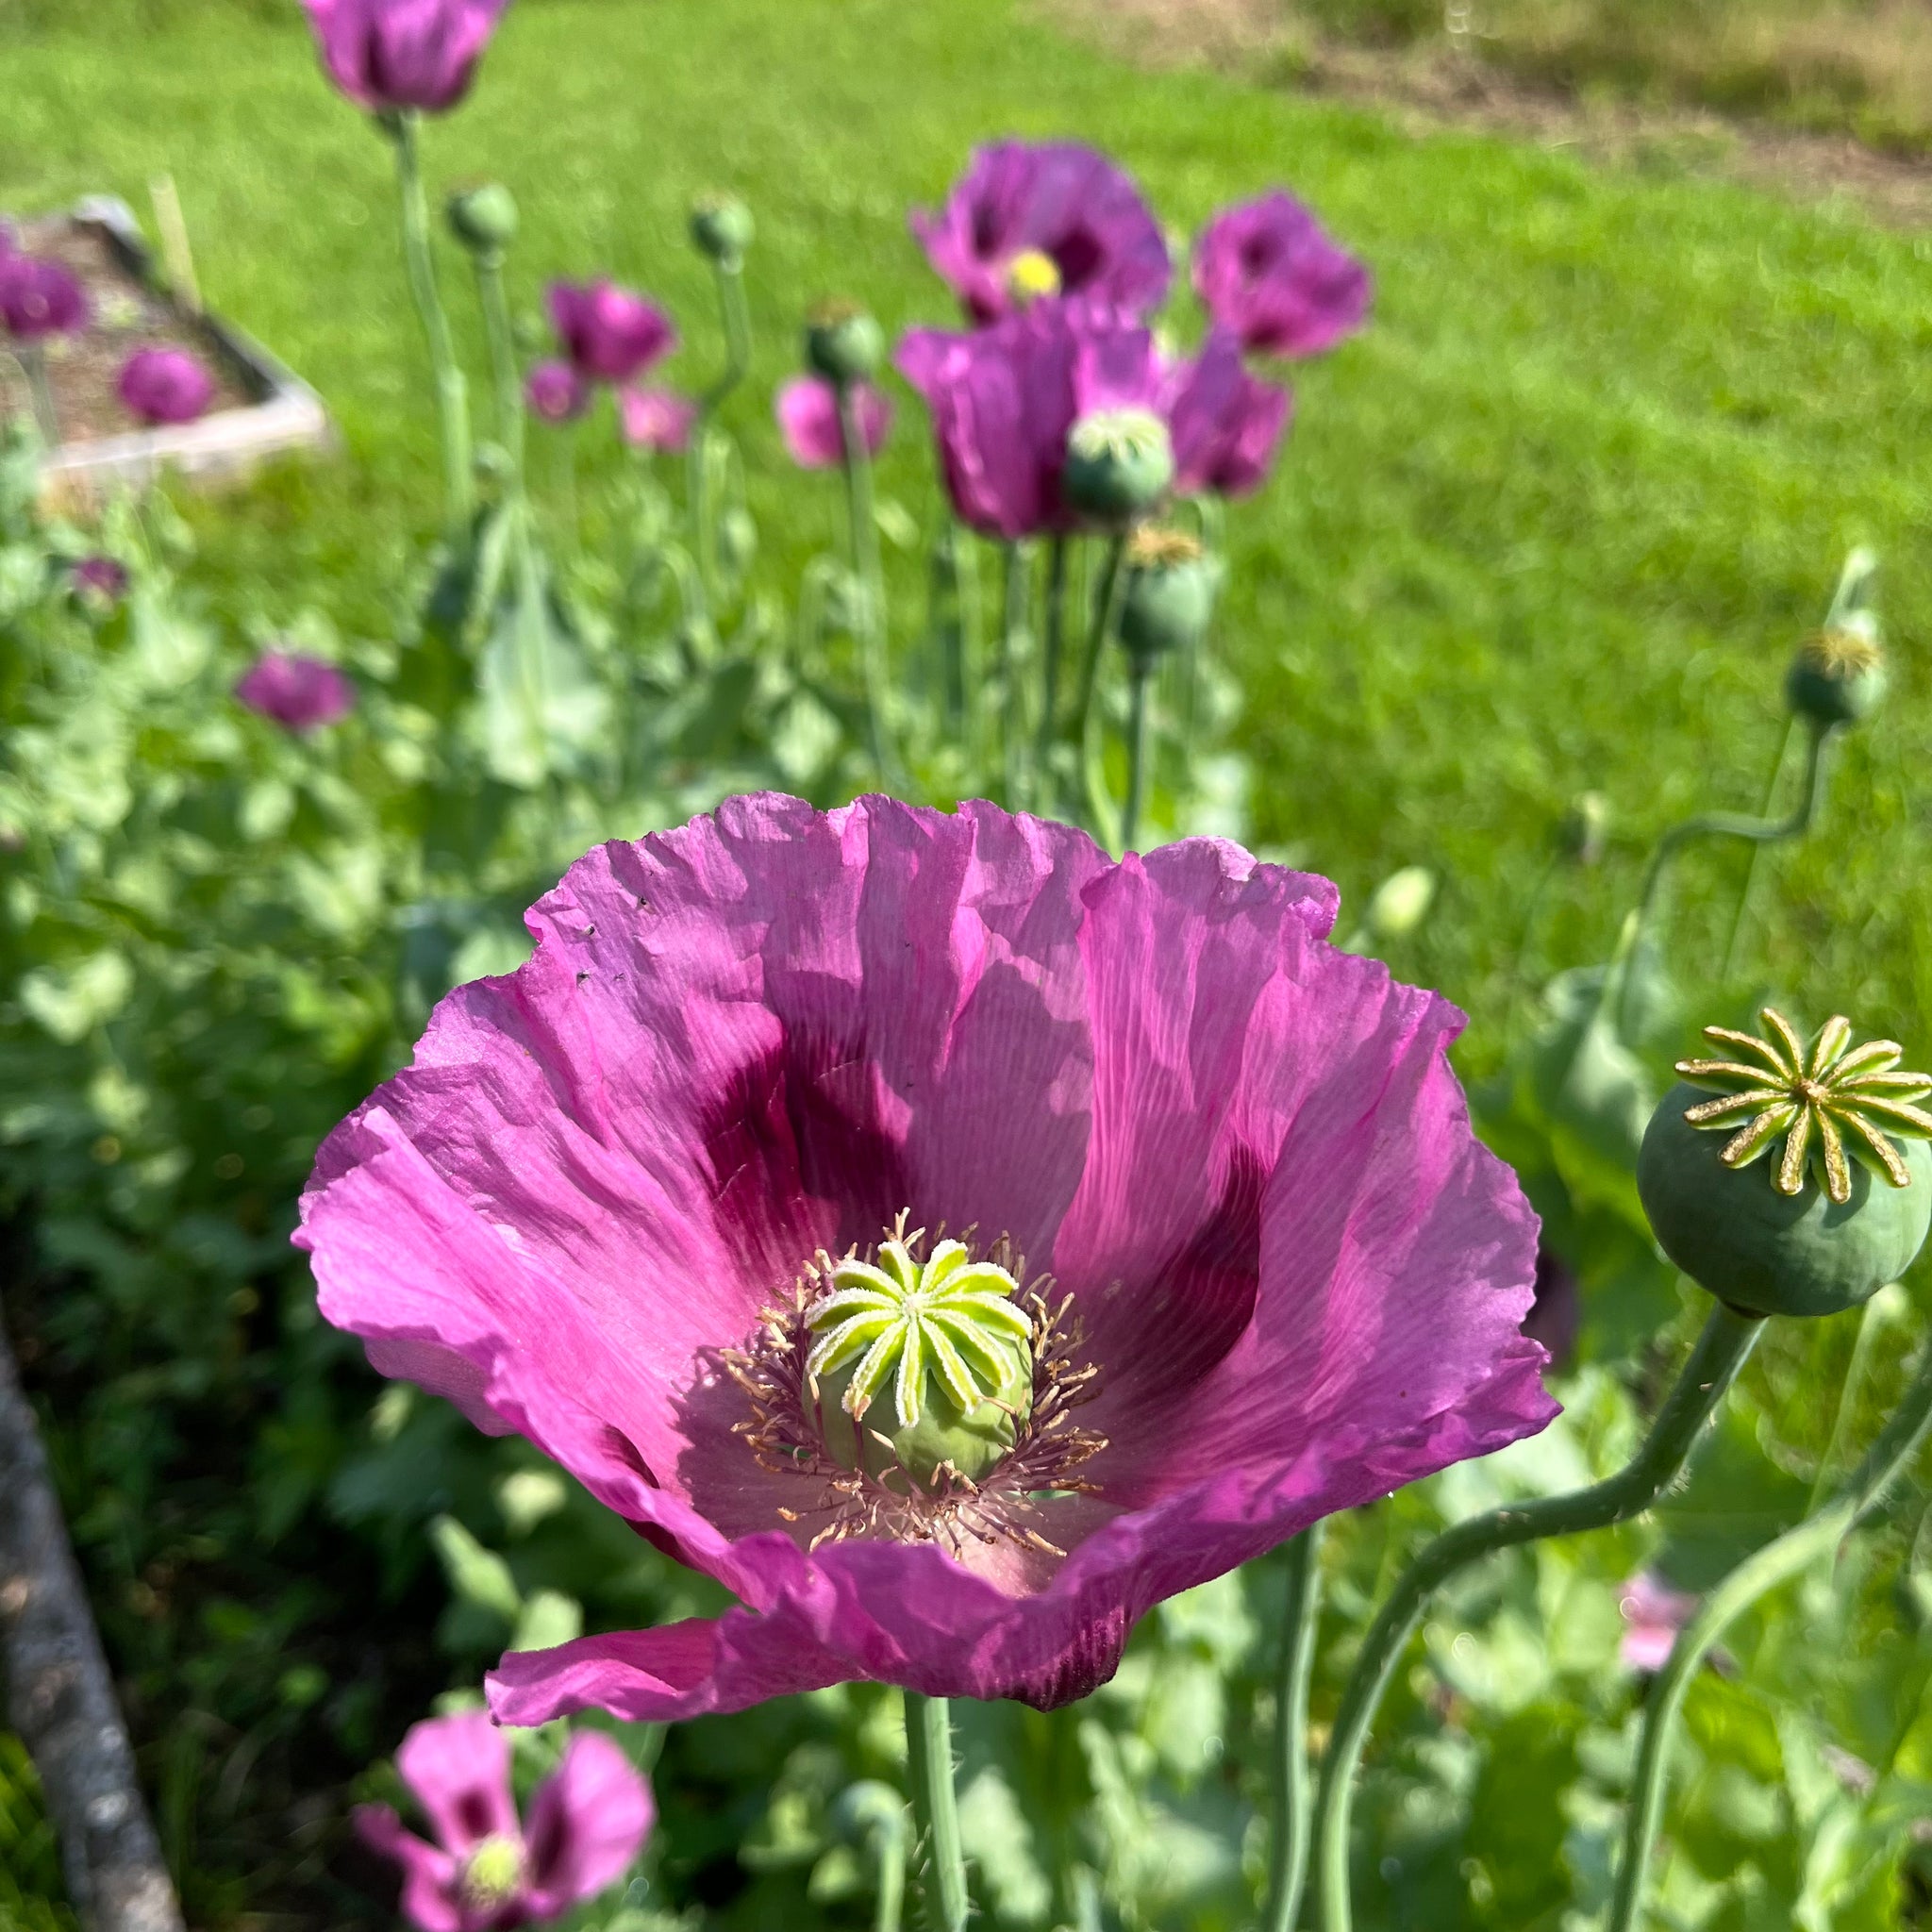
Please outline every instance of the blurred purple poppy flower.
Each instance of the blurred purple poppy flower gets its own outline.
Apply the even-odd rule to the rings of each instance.
[[[192,422],[206,412],[217,391],[214,379],[197,358],[188,351],[172,348],[143,348],[133,353],[125,363],[117,384],[118,396],[128,411],[148,426],[178,425]]]
[[[116,560],[104,555],[93,555],[77,560],[69,568],[70,580],[77,591],[88,597],[108,604],[118,603],[126,592],[129,579],[125,568]]]
[[[91,308],[79,281],[59,263],[25,254],[0,254],[0,325],[16,341],[34,341],[52,335],[76,333],[88,325]]]
[[[508,0],[303,0],[325,67],[336,87],[354,104],[375,114],[410,109],[442,112],[456,106],[468,92],[477,62]]]
[[[981,147],[940,211],[913,210],[908,221],[934,268],[952,287],[974,323],[988,324],[1044,295],[1085,298],[1138,317],[1150,313],[1164,301],[1173,273],[1163,233],[1130,177],[1099,152],[1079,143],[1008,141]]]
[[[629,382],[677,346],[677,332],[663,312],[645,297],[604,279],[587,284],[553,283],[548,290],[548,308],[560,342],[575,371],[585,380],[618,384]]]
[[[1216,325],[1232,332],[1246,350],[1286,357],[1310,357],[1331,348],[1361,326],[1372,298],[1372,279],[1367,268],[1334,242],[1308,208],[1278,189],[1258,199],[1223,211],[1209,225],[1197,242],[1192,272],[1194,290]]]
[[[834,386],[823,377],[807,375],[792,379],[782,386],[774,398],[774,412],[789,453],[798,466],[808,469],[839,466],[844,458],[844,441]],[[894,415],[891,399],[871,384],[861,382],[854,386],[853,397],[859,431],[868,455],[875,457],[886,442]]]
[[[520,1824],[510,1784],[509,1740],[480,1710],[420,1722],[409,1730],[396,1755],[397,1770],[429,1819],[434,1843],[408,1832],[390,1806],[358,1806],[353,1819],[362,1841],[400,1865],[405,1875],[400,1910],[422,1932],[485,1932],[555,1920],[612,1885],[634,1861],[656,1820],[651,1787],[609,1737],[583,1730],[572,1736],[556,1769],[533,1792],[526,1826]]]
[[[1657,1673],[1666,1665],[1679,1632],[1700,1608],[1700,1597],[1673,1589],[1653,1572],[1645,1571],[1626,1581],[1619,1606],[1625,1626],[1620,1648],[1620,1657],[1625,1668],[1649,1674]]]
[[[1147,326],[1082,304],[1049,299],[972,334],[915,329],[903,338],[895,365],[927,402],[940,445],[941,468],[957,514],[975,529],[1009,539],[1074,528],[1078,520],[1060,493],[1068,440],[1078,420],[1102,411],[1135,411],[1159,418],[1173,442],[1175,490],[1241,494],[1264,477],[1288,421],[1288,392],[1257,379],[1242,367],[1237,341],[1217,331],[1195,359],[1169,363]]]
[[[679,1718],[858,1678],[1053,1708],[1104,1683],[1143,1611],[1267,1550],[1315,1520],[1545,1425],[1540,1349],[1517,1332],[1529,1302],[1537,1225],[1508,1169],[1475,1142],[1446,1050],[1461,1015],[1328,942],[1336,889],[1214,840],[1187,841],[1116,864],[1081,831],[972,803],[951,815],[872,796],[829,813],[769,794],[732,801],[680,829],[591,851],[530,914],[535,958],[447,996],[414,1058],[326,1141],[304,1199],[302,1230],[326,1319],[362,1338],[374,1367],[446,1395],[489,1432],[522,1431],[651,1541],[741,1598],[727,1614],[508,1656],[488,1688],[498,1719],[526,1724],[596,1704],[629,1718]]]
[[[271,651],[263,654],[236,685],[236,696],[245,707],[296,733],[306,733],[337,721],[352,710],[358,699],[354,684],[337,666],[311,656]]]
[[[548,359],[534,366],[526,376],[525,396],[530,410],[542,420],[555,424],[575,420],[586,412],[592,390],[568,362]]]
[[[670,390],[639,386],[623,389],[618,397],[621,429],[625,441],[634,447],[667,453],[680,453],[687,450],[698,414],[697,401]]]

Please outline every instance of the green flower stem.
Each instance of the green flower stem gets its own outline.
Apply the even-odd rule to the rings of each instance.
[[[1316,1829],[1322,1932],[1351,1932],[1349,1828],[1354,1779],[1379,1702],[1434,1593],[1464,1566],[1494,1551],[1547,1537],[1600,1528],[1622,1522],[1651,1507],[1684,1469],[1703,1429],[1757,1340],[1763,1322],[1717,1304],[1638,1454],[1616,1474],[1582,1490],[1503,1507],[1471,1517],[1438,1535],[1410,1563],[1367,1634],[1342,1699],[1323,1769]]]
[[[1123,854],[1133,849],[1144,803],[1149,755],[1148,691],[1153,666],[1137,654],[1129,666],[1129,717],[1127,793],[1120,824],[1120,841]]]
[[[919,1841],[924,1854],[924,1895],[928,1932],[964,1932],[970,1908],[957,1805],[948,1700],[908,1691],[904,1693],[909,1790]]]
[[[1864,1303],[1826,1445],[1822,1452],[1807,1505],[1807,1516],[1818,1511],[1838,1463],[1840,1452],[1865,1386],[1874,1349],[1887,1322],[1889,1293],[1882,1292]]]
[[[48,375],[43,344],[40,341],[21,341],[17,351],[17,360],[26,379],[35,422],[45,449],[50,454],[59,446],[60,433],[57,409]]]
[[[1065,609],[1071,545],[1065,535],[1056,534],[1049,541],[1043,641],[1041,701],[1035,757],[1036,766],[1034,776],[1036,807],[1042,802],[1049,770],[1049,757],[1054,742],[1058,713],[1058,694],[1063,648]]]
[[[877,1861],[877,1886],[873,1932],[900,1932],[903,1915],[907,1860],[906,1832],[902,1821],[881,1822],[873,1832]]]
[[[1126,532],[1118,533],[1108,541],[1094,598],[1090,628],[1083,663],[1076,708],[1069,738],[1076,744],[1084,741],[1097,690],[1100,663],[1108,641],[1117,623],[1123,588],[1123,565],[1126,543]]]
[[[1306,1880],[1311,1836],[1312,1785],[1307,1749],[1309,1693],[1318,1628],[1321,1587],[1320,1561],[1324,1524],[1319,1521],[1288,1544],[1287,1591],[1276,1686],[1275,1753],[1273,1768],[1269,1876],[1259,1932],[1295,1932]]]
[[[715,538],[709,503],[710,425],[718,408],[745,377],[751,359],[750,324],[741,262],[723,261],[713,264],[725,347],[725,362],[717,378],[701,393],[687,455],[687,502],[692,551],[708,593],[715,581]]]
[[[1804,774],[1801,796],[1791,814],[1780,819],[1718,812],[1697,815],[1667,829],[1657,842],[1642,882],[1634,913],[1635,924],[1629,939],[1632,958],[1653,917],[1661,888],[1673,859],[1683,846],[1698,838],[1736,838],[1760,845],[1800,838],[1811,827],[1823,795],[1824,750],[1829,727],[1807,720]],[[1618,1015],[1620,1032],[1627,1033],[1629,1024],[1627,978]]]
[[[1024,544],[1014,540],[1005,545],[1004,611],[999,646],[999,674],[1002,718],[1000,723],[1003,802],[1010,808],[1018,803],[1020,744],[1024,724],[1020,703],[1019,668],[1029,628],[1031,597],[1031,561]]]
[[[498,437],[510,460],[511,474],[519,491],[525,483],[525,421],[522,378],[515,348],[500,251],[482,251],[475,256],[475,273],[496,393],[496,417]]]
[[[899,773],[888,719],[889,697],[885,658],[886,608],[884,581],[874,508],[871,464],[859,419],[857,389],[843,383],[836,389],[847,500],[852,565],[860,591],[859,642],[873,757],[882,783],[890,788],[898,782]]]
[[[466,527],[475,503],[466,381],[456,356],[448,321],[438,291],[431,245],[428,213],[420,169],[417,112],[405,109],[387,122],[394,142],[405,253],[412,294],[426,339],[436,388],[444,474],[446,520],[453,532]]]
[[[1741,962],[1741,945],[1755,899],[1756,891],[1768,848],[1763,841],[1754,844],[1744,885],[1740,895],[1725,953],[1723,974],[1724,983],[1731,982]],[[1790,722],[1765,793],[1762,814],[1768,820],[1804,730],[1803,721],[1794,715]]]
[[[1652,1689],[1646,1711],[1638,1768],[1607,1932],[1631,1932],[1637,1919],[1651,1851],[1657,1833],[1667,1780],[1669,1738],[1690,1683],[1728,1627],[1774,1588],[1802,1574],[1879,1510],[1889,1488],[1913,1459],[1932,1424],[1932,1346],[1928,1346],[1907,1395],[1875,1440],[1861,1465],[1829,1507],[1810,1517],[1738,1565],[1707,1596],[1696,1616],[1678,1635],[1667,1665]]]

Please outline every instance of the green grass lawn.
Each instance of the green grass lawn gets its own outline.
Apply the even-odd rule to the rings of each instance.
[[[713,352],[708,284],[682,234],[692,192],[729,184],[757,208],[755,382],[732,406],[758,475],[768,549],[786,571],[835,527],[833,491],[785,478],[764,399],[791,364],[800,309],[829,291],[861,293],[892,327],[950,313],[904,227],[907,204],[939,196],[976,139],[1003,132],[1081,135],[1118,153],[1178,229],[1273,181],[1287,181],[1375,266],[1381,292],[1371,330],[1301,379],[1297,429],[1271,489],[1234,513],[1228,635],[1251,693],[1241,737],[1257,760],[1256,837],[1290,845],[1357,894],[1399,862],[1428,861],[1449,881],[1441,913],[1400,961],[1492,1017],[1551,824],[1574,790],[1602,788],[1620,811],[1612,874],[1560,908],[1550,940],[1560,958],[1605,950],[1641,843],[1666,819],[1706,803],[1755,804],[1778,741],[1780,670],[1855,539],[1881,547],[1897,678],[1888,713],[1842,754],[1830,833],[1778,867],[1789,901],[1773,939],[1773,970],[1807,1010],[1837,1005],[1921,1040],[1932,999],[1919,640],[1932,612],[1925,525],[1932,411],[1932,243],[1693,178],[1596,172],[1563,154],[1472,135],[1412,140],[1367,112],[1205,75],[1131,73],[1068,41],[1008,0],[517,0],[465,110],[428,131],[431,181],[498,175],[520,197],[526,238],[512,265],[522,301],[552,274],[606,270],[657,291],[684,320],[692,380]],[[233,616],[322,603],[351,626],[381,625],[408,545],[432,514],[433,455],[419,342],[399,275],[385,145],[324,87],[292,6],[174,5],[135,40],[113,7],[79,25],[7,29],[0,205],[31,210],[106,188],[142,203],[150,174],[171,169],[189,210],[207,294],[322,388],[345,432],[345,458],[199,513],[210,591]],[[1741,874],[1727,858],[1688,869],[1683,938],[1708,949]],[[922,516],[936,508],[918,407],[906,395],[886,486]]]

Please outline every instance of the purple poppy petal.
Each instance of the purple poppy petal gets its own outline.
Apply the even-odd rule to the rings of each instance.
[[[1032,143],[1009,140],[980,148],[941,211],[913,210],[909,223],[935,270],[954,288],[972,320],[983,325],[1021,308],[1010,279],[1017,257],[1041,256],[1052,263],[1058,291],[1137,316],[1148,314],[1164,300],[1172,274],[1165,238],[1130,177],[1099,152],[1075,142]]]
[[[197,358],[184,350],[148,347],[132,354],[124,364],[117,385],[118,396],[128,411],[149,426],[179,425],[193,422],[206,412],[217,391],[214,379]]]
[[[573,1736],[555,1772],[537,1788],[529,1808],[525,1887],[530,1911],[541,1920],[562,1915],[571,1906],[596,1895],[621,1877],[636,1857],[656,1821],[652,1789],[611,1739],[596,1732],[581,1731]]]
[[[666,389],[629,387],[619,391],[620,423],[625,439],[631,446],[664,453],[682,453],[688,449],[700,408],[696,400]]]
[[[792,461],[804,468],[836,467],[843,462],[844,443],[836,391],[828,380],[808,375],[794,378],[782,385],[774,400],[774,413]],[[892,403],[873,385],[858,384],[853,399],[860,431],[868,455],[875,457],[886,442],[892,418]]]
[[[718,1620],[507,1659],[491,1691],[499,1714],[525,1723],[593,1700],[629,1715],[673,1718],[852,1676],[1052,1707],[1105,1680],[1134,1621],[1163,1595],[1208,1579],[1327,1513],[1542,1425],[1541,1351],[1515,1331],[1530,1297],[1535,1223],[1503,1168],[1475,1146],[1443,1055],[1454,1010],[1326,946],[1333,889],[1202,841],[1115,866],[1082,834],[974,805],[951,816],[871,798],[831,814],[769,796],[736,801],[675,832],[591,853],[531,915],[538,954],[514,974],[461,989],[440,1007],[415,1059],[325,1144],[303,1210],[325,1315],[363,1337],[377,1368],[419,1375],[490,1424],[522,1430],[652,1540],[727,1585],[747,1607]],[[760,1462],[740,1433],[747,1404],[721,1352],[744,1347],[817,1253],[874,1242],[900,1210],[1053,1265],[1097,1374],[1095,1490],[1038,1504],[1048,1538],[898,1541],[870,1532],[808,1548],[828,1504],[789,1461]]]
[[[560,424],[577,419],[588,409],[592,392],[588,384],[568,362],[553,359],[537,363],[530,371],[525,382],[525,398],[530,410],[546,423]]]
[[[643,295],[602,279],[588,284],[552,283],[547,293],[549,312],[560,343],[578,376],[589,382],[629,383],[677,346],[677,332],[664,312]]]
[[[458,105],[469,90],[477,62],[508,0],[302,0],[326,70],[338,89],[355,104],[373,113],[415,109],[441,113]]]
[[[1310,210],[1279,189],[1257,200],[1222,211],[1202,234],[1194,255],[1194,290],[1215,324],[1232,333],[1248,351],[1295,358],[1310,357],[1330,349],[1363,325],[1374,288],[1368,270],[1332,240]]]
[[[458,1860],[406,1830],[393,1808],[379,1804],[356,1807],[351,1818],[358,1836],[370,1849],[402,1867],[403,1884],[399,1907],[404,1917],[422,1932],[467,1932],[464,1913],[457,1896]]]
[[[458,1861],[487,1838],[518,1836],[518,1819],[510,1787],[508,1741],[483,1711],[467,1711],[416,1723],[406,1735],[396,1754],[397,1771],[427,1816],[438,1842]]]
[[[236,696],[245,707],[296,733],[305,734],[346,716],[356,707],[356,687],[338,667],[308,655],[271,651],[263,654],[236,685]]]
[[[0,326],[14,340],[33,341],[56,335],[76,333],[88,327],[91,308],[80,283],[62,264],[25,254],[0,255]]]
[[[1286,390],[1255,378],[1241,364],[1240,343],[1230,332],[1218,329],[1210,333],[1196,359],[1179,366],[1171,376],[1166,406],[1175,458],[1175,488],[1184,494],[1206,491],[1228,496],[1250,494],[1267,476],[1288,425],[1292,400]]]
[[[1697,1595],[1674,1590],[1653,1572],[1643,1571],[1626,1582],[1619,1605],[1625,1626],[1620,1646],[1620,1660],[1630,1670],[1650,1674],[1661,1671],[1669,1660],[1680,1630],[1696,1615],[1701,1600]]]

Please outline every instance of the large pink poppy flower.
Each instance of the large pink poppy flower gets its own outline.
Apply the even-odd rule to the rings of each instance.
[[[1172,278],[1172,266],[1162,230],[1129,175],[1098,151],[1074,142],[1036,143],[1008,140],[976,149],[970,168],[939,211],[913,209],[908,222],[935,270],[952,286],[973,322],[987,324],[1024,307],[1040,295],[1059,294],[1092,301],[1139,317],[1160,307]]]
[[[526,1825],[520,1823],[511,1788],[508,1740],[483,1712],[473,1710],[412,1725],[397,1753],[397,1769],[429,1821],[434,1842],[413,1835],[390,1806],[358,1806],[353,1819],[363,1841],[402,1867],[402,1914],[422,1932],[492,1932],[553,1920],[611,1886],[633,1862],[656,1821],[652,1789],[611,1739],[587,1729],[571,1738],[556,1769],[532,1794]]]
[[[1254,201],[1224,209],[1209,224],[1197,243],[1193,267],[1193,286],[1217,325],[1235,334],[1248,350],[1291,358],[1310,357],[1331,349],[1363,325],[1374,289],[1369,271],[1328,235],[1312,212],[1284,191],[1276,190]]]
[[[392,113],[411,109],[441,113],[458,105],[468,92],[476,65],[508,0],[303,0],[325,69],[338,90],[356,105],[372,113]]]
[[[952,815],[870,797],[829,814],[773,794],[736,800],[677,830],[594,850],[532,911],[533,960],[448,996],[407,1069],[334,1132],[320,1153],[296,1241],[311,1252],[325,1316],[363,1338],[373,1365],[448,1396],[485,1430],[525,1434],[658,1546],[721,1581],[742,1604],[723,1616],[508,1656],[488,1688],[497,1717],[523,1724],[594,1705],[632,1718],[682,1718],[855,1678],[1055,1707],[1108,1679],[1135,1621],[1156,1602],[1229,1570],[1326,1515],[1542,1426],[1541,1349],[1517,1332],[1531,1299],[1537,1224],[1508,1171],[1475,1141],[1445,1051],[1461,1016],[1328,942],[1334,887],[1201,840],[1114,863],[1081,832],[972,803]]]

